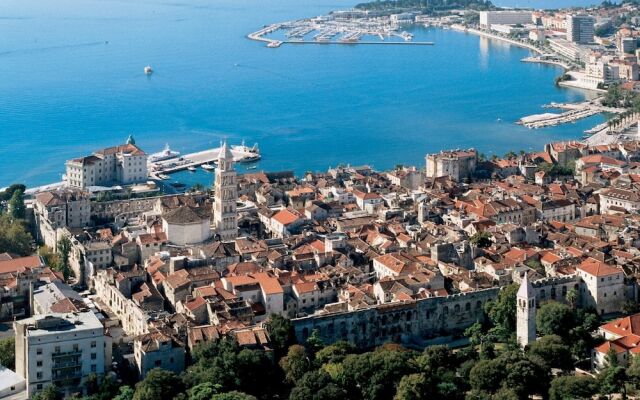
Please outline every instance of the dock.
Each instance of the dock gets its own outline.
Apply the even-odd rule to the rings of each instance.
[[[196,168],[206,164],[213,165],[217,162],[220,147],[197,152],[149,164],[149,172],[152,177],[160,179],[160,175],[165,175],[181,171],[186,170],[190,167]],[[258,161],[261,157],[258,151],[249,148],[243,145],[239,146],[232,146],[230,150],[233,156],[234,162],[241,163],[253,162]]]
[[[623,113],[625,109],[608,107],[599,104],[598,99],[576,103],[557,103],[553,102],[542,107],[549,108],[567,110],[562,113],[546,113],[533,115],[521,118],[517,123],[532,129],[554,126],[566,123],[572,123],[584,118],[586,118],[601,113]]]

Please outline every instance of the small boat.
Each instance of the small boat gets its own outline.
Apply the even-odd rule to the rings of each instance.
[[[210,164],[204,164],[200,167],[205,170],[210,171],[215,169],[215,167]]]
[[[254,170],[258,167],[254,165],[255,166],[251,166],[247,167],[247,170]]]
[[[164,174],[158,174],[158,177],[163,180],[167,180],[171,178],[168,175]]]
[[[146,75],[150,75],[154,72],[153,71],[152,67],[148,65],[149,66],[144,67],[144,72]]]
[[[191,172],[195,172],[196,170],[197,169],[193,166],[190,166],[186,168]]]

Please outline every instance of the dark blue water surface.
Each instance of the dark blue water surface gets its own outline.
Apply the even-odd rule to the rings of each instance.
[[[35,186],[59,180],[64,170],[64,161],[102,147],[122,143],[130,132],[146,152],[159,151],[167,141],[174,149],[187,152],[215,146],[223,136],[234,142],[259,142],[264,157],[257,169],[321,170],[339,163],[367,164],[386,169],[400,163],[422,164],[424,155],[444,148],[475,147],[486,153],[537,149],[550,140],[581,137],[582,131],[604,120],[599,115],[574,124],[534,131],[512,124],[522,116],[543,112],[541,105],[553,101],[581,101],[584,92],[555,88],[553,80],[561,71],[554,67],[521,63],[520,59],[529,55],[527,50],[453,31],[415,28],[416,40],[434,41],[436,46],[358,46],[286,45],[274,50],[244,37],[265,24],[327,13],[331,10],[349,8],[354,4],[346,1],[246,0],[56,0],[5,0],[0,3],[0,187],[16,181]],[[211,175],[182,173],[178,177],[187,181],[208,183]],[[143,75],[143,66],[152,65],[156,73],[149,77]]]

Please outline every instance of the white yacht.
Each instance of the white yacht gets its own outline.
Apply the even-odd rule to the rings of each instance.
[[[153,72],[153,70],[151,66],[147,65],[148,66],[144,67],[144,73],[147,75],[151,75]]]

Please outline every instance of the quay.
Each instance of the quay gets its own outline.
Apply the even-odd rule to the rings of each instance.
[[[164,175],[186,170],[191,167],[200,167],[206,164],[212,165],[217,161],[220,148],[209,149],[153,163],[149,163],[149,173],[152,178],[161,179],[160,175]],[[233,156],[234,162],[241,163],[245,163],[258,161],[261,157],[256,145],[252,149],[243,144],[239,146],[232,146],[230,150]]]
[[[357,44],[368,45],[413,45],[432,46],[436,44],[433,42],[401,42],[397,41],[393,42],[389,41],[362,41],[354,42],[332,41],[285,41],[282,43],[293,44],[308,44],[331,45],[353,45]]]
[[[573,110],[562,113],[561,114],[551,113],[538,114],[524,117],[517,122],[517,123],[527,127],[527,128],[534,129],[574,122],[580,119],[588,117],[599,113],[600,111],[593,109],[584,109],[580,110]]]

